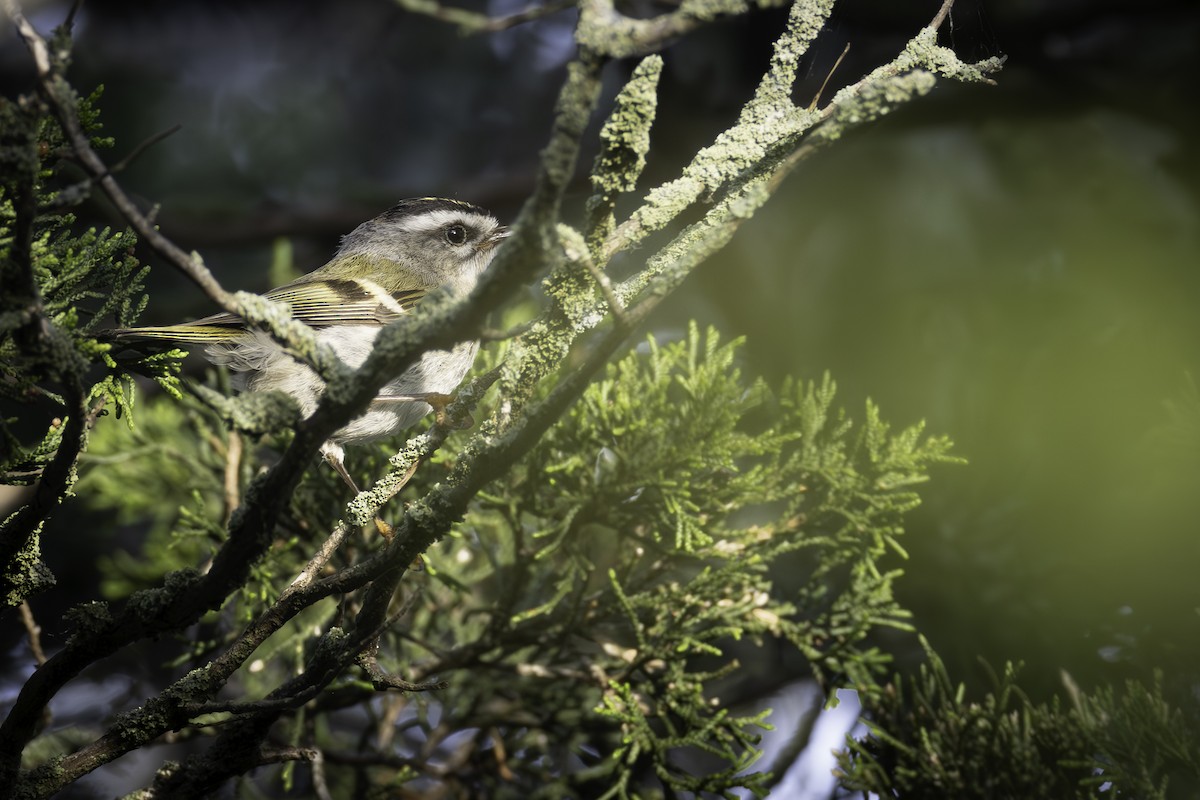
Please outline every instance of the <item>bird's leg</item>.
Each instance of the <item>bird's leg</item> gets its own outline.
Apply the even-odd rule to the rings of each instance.
[[[335,470],[356,496],[362,492],[345,467],[342,458],[326,452],[324,456],[326,460]]]
[[[331,465],[356,496],[362,493],[344,465],[344,451],[341,446],[327,441],[321,448],[321,452],[326,461]],[[393,527],[376,514],[373,521],[377,530],[385,538],[390,540],[394,533]],[[405,479],[405,483],[411,476],[411,471]]]
[[[471,427],[475,421],[468,415],[460,423],[451,423],[446,413],[446,408],[454,399],[454,395],[432,392],[397,395],[389,395],[377,397],[372,401],[372,406],[401,402],[405,403],[424,402],[430,405],[435,411],[436,423],[458,429]],[[322,454],[356,496],[362,492],[344,466],[344,451],[341,446],[332,442],[326,442],[321,449]],[[419,458],[410,468],[392,492],[392,496],[399,492],[412,478],[421,462]],[[376,528],[385,538],[390,539],[394,533],[393,527],[377,516],[374,520]]]

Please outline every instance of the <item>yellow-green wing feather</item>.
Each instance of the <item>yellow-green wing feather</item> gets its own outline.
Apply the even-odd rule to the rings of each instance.
[[[290,304],[295,319],[317,328],[333,325],[383,325],[395,320],[427,293],[425,289],[413,289],[389,294],[372,282],[358,279],[340,280],[326,280],[292,283],[266,294],[270,299]]]
[[[198,322],[194,323],[172,326],[130,328],[105,331],[101,334],[117,339],[159,340],[184,344],[217,344],[234,340],[245,333],[245,328],[227,325],[205,325]]]
[[[381,326],[393,321],[415,305],[429,291],[423,288],[411,289],[388,293],[372,281],[357,279],[313,279],[306,277],[265,293],[265,298],[289,304],[295,319],[317,329],[337,325]],[[233,340],[245,332],[247,326],[241,317],[227,313],[220,313],[181,325],[114,330],[110,333],[119,338],[134,338],[172,341],[197,344],[214,344]]]

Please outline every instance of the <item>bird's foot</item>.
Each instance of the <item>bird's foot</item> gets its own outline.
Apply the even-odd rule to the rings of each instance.
[[[447,407],[456,399],[454,395],[432,392],[400,395],[388,395],[387,397],[377,398],[375,402],[424,402],[430,405],[434,411],[436,424],[458,430],[469,428],[475,424],[472,416],[468,413],[463,414],[460,419],[452,419],[447,412]]]

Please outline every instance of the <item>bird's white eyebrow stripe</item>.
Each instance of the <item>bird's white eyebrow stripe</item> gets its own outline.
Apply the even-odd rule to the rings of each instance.
[[[477,213],[469,210],[435,209],[410,216],[403,219],[399,222],[405,229],[415,232],[427,232],[437,230],[449,224],[456,223],[469,224],[473,227],[480,227],[481,221],[485,227],[489,224],[495,226],[499,224],[495,219],[488,217],[482,217]]]

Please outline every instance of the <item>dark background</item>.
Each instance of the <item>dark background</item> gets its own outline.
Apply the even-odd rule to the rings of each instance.
[[[901,596],[957,678],[979,679],[978,659],[1025,661],[1024,681],[1035,694],[1054,690],[1064,669],[1085,687],[1161,669],[1190,714],[1197,652],[1200,444],[1200,358],[1197,109],[1191,82],[1199,72],[1200,12],[1194,2],[961,1],[942,39],[966,58],[1009,57],[995,87],[950,83],[805,162],[776,197],[650,324],[668,337],[694,318],[747,338],[745,371],[772,380],[831,372],[855,414],[869,396],[897,426],[925,420],[931,432],[950,434],[970,466],[939,468],[908,528]],[[476,201],[510,220],[529,190],[571,44],[572,12],[489,37],[468,37],[380,0],[337,3],[86,2],[78,19],[73,82],[83,92],[103,83],[102,119],[118,143],[110,162],[177,122],[183,128],[145,153],[119,178],[147,207],[158,203],[163,232],[201,253],[229,288],[267,289],[271,246],[288,236],[299,270],[315,269],[354,225],[408,195],[443,195]],[[731,122],[760,75],[786,14],[778,9],[710,27],[669,48],[646,187],[674,176],[688,156]],[[843,2],[808,60],[797,100],[807,104],[847,42],[852,46],[828,93],[889,58],[935,13],[939,2]],[[73,532],[69,506],[45,539],[48,559],[65,587],[94,585],[93,553],[114,545],[105,531]],[[152,277],[147,325],[210,312],[200,293],[174,272],[159,268]],[[10,96],[29,87],[29,57],[8,27],[0,35],[0,86]],[[62,587],[34,604],[48,630],[71,592]],[[42,31],[62,20],[65,4],[42,4],[28,12]],[[101,203],[82,210],[83,218],[118,224]],[[609,66],[609,98],[633,63]],[[568,202],[581,206],[588,187],[581,180]],[[16,661],[25,662],[14,632],[7,642]],[[511,0],[495,0],[493,14],[516,10]]]

